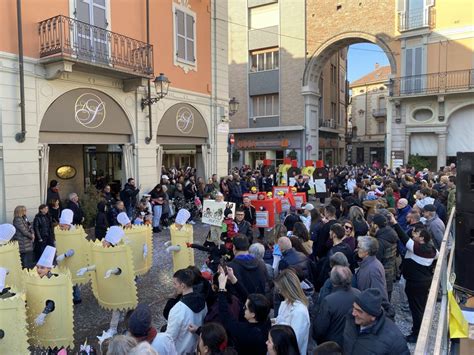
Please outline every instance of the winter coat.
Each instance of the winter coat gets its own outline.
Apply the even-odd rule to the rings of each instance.
[[[387,292],[390,294],[393,289],[393,283],[395,280],[397,271],[396,262],[397,243],[398,239],[397,235],[393,228],[389,226],[386,226],[379,229],[376,234],[375,238],[377,239],[379,244],[379,248],[376,255],[377,257],[383,265],[385,270],[385,277],[387,284]]]
[[[264,295],[265,293],[267,278],[267,271],[263,261],[249,254],[243,254],[235,257],[228,265],[232,268],[236,277],[244,288],[249,294],[254,293],[258,293]]]
[[[378,317],[374,325],[361,331],[360,326],[356,325],[352,314],[348,313],[346,319],[344,330],[344,343],[343,350],[346,355],[398,355],[410,355],[405,338],[396,325],[390,319],[386,317],[385,313]]]
[[[51,218],[50,218],[49,214],[44,214],[40,212],[34,217],[33,223],[33,229],[36,237],[39,242],[40,238],[45,244],[53,246],[54,244],[54,232]]]
[[[67,206],[66,208],[70,209],[74,212],[72,224],[77,225],[78,225],[82,224],[84,216],[84,212],[82,209],[82,208],[78,202],[77,204],[71,201],[68,201]]]
[[[292,327],[296,335],[299,350],[301,354],[307,354],[307,350],[309,335],[310,322],[308,309],[306,305],[299,301],[295,301],[292,305],[285,300],[280,305],[277,318],[276,319],[276,324],[281,324],[288,325]]]
[[[435,214],[435,216],[434,217],[430,219],[426,219],[425,225],[428,231],[431,233],[433,242],[438,251],[439,249],[440,251],[441,244],[445,231],[445,226],[441,219]]]
[[[405,231],[409,230],[408,229],[407,214],[413,209],[408,205],[401,209],[398,209],[397,221],[401,228]]]
[[[309,262],[310,260],[302,253],[297,251],[293,248],[292,248],[282,253],[283,254],[280,261],[277,268],[281,271],[290,267],[303,271],[305,279],[310,279],[312,282],[311,272]]]
[[[124,184],[124,188],[121,193],[120,196],[123,201],[125,208],[133,207],[136,206],[137,202],[137,196],[140,190],[134,186],[133,186],[128,183]]]
[[[173,338],[176,348],[178,354],[184,354],[195,352],[198,336],[188,331],[189,324],[201,326],[207,313],[207,307],[204,299],[201,294],[193,292],[183,296],[179,302],[174,305],[169,314],[166,332],[168,334]]]
[[[255,207],[250,205],[251,206],[247,207],[243,205],[242,204],[240,208],[244,211],[244,220],[248,222],[253,226],[256,224],[256,211]]]
[[[249,239],[249,243],[252,243],[253,239],[253,231],[252,227],[248,221],[244,220],[241,220],[243,221],[239,223],[235,220],[238,230],[238,233],[244,235]]]
[[[329,235],[330,229],[333,224],[337,223],[337,221],[335,220],[330,220],[324,224],[321,228],[317,238],[314,244],[313,245],[313,257],[317,258],[315,257],[321,258],[327,255],[328,252],[330,248],[330,245],[328,245]]]
[[[347,314],[352,308],[356,296],[360,294],[360,290],[350,287],[349,289],[338,287],[333,289],[332,293],[326,296],[322,301],[313,326],[313,336],[318,344],[328,341],[336,341],[341,347],[343,346],[344,328]]]
[[[59,193],[60,192],[53,190],[50,186],[47,191],[47,199],[45,203],[49,204],[52,200],[58,200],[61,208],[61,201]]]
[[[13,221],[13,225],[16,230],[16,232],[12,239],[18,241],[20,253],[32,252],[34,250],[33,245],[33,235],[32,237],[33,231],[31,225],[26,216],[22,217],[14,217]]]
[[[106,209],[106,203],[104,202],[99,202],[97,206],[98,212],[96,216],[95,225],[95,238],[99,239],[100,240],[105,237],[107,231],[108,225],[107,216],[105,211]]]

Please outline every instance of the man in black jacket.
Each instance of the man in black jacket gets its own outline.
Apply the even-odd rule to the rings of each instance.
[[[248,253],[249,245],[248,237],[240,234],[233,238],[233,250],[235,257],[229,265],[234,271],[236,277],[248,293],[254,293],[265,294],[265,291],[267,279],[267,271],[263,261],[256,258]]]
[[[252,227],[256,224],[256,211],[255,207],[251,205],[251,201],[249,197],[244,197],[243,199],[243,203],[240,208],[244,211],[245,216],[244,219],[248,222],[249,222]]]
[[[129,178],[124,186],[124,189],[120,192],[120,197],[124,203],[127,214],[131,219],[132,217],[133,211],[137,204],[137,197],[139,193],[141,187],[140,185],[137,189],[136,185],[135,180],[134,178]]]
[[[345,354],[350,355],[381,354],[406,355],[410,354],[407,344],[403,335],[393,321],[386,317],[381,307],[382,297],[379,290],[375,289],[367,289],[357,296],[353,304],[352,313],[347,315],[344,330],[344,344],[343,349]]]
[[[331,271],[330,278],[333,289],[331,293],[322,300],[321,305],[317,314],[316,319],[313,325],[313,335],[318,344],[328,341],[334,341],[343,347],[343,337],[344,329],[347,313],[352,309],[353,303],[356,298],[361,292],[357,289],[351,287],[352,277],[352,273],[348,267],[337,265]]]
[[[287,237],[280,237],[278,240],[278,245],[282,254],[281,260],[278,265],[278,270],[281,271],[287,268],[291,267],[302,271],[305,279],[312,280],[312,278],[309,261],[311,261],[304,254],[300,252],[295,250],[292,246],[290,239]]]
[[[330,229],[333,224],[337,223],[336,218],[336,208],[332,205],[328,205],[325,207],[324,214],[326,222],[319,231],[317,240],[313,244],[313,257],[315,260],[326,256],[329,250],[331,245],[328,241],[330,237]]]
[[[70,193],[69,196],[69,200],[67,204],[67,209],[69,209],[73,211],[74,215],[73,219],[72,224],[77,225],[81,225],[84,221],[84,212],[79,202],[79,198],[77,194],[75,193]]]
[[[35,253],[38,259],[41,255],[47,245],[54,247],[55,240],[54,237],[54,231],[51,219],[48,213],[48,205],[43,204],[38,207],[38,212],[33,221],[33,227],[35,235]]]
[[[245,219],[245,212],[241,209],[237,209],[235,213],[235,217],[234,221],[237,225],[239,234],[246,235],[249,241],[249,244],[252,244],[253,240],[253,234],[252,225],[246,220]]]

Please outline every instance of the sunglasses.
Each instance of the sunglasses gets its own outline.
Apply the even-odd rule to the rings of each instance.
[[[353,230],[353,227],[351,226],[345,225],[344,228],[348,230]]]

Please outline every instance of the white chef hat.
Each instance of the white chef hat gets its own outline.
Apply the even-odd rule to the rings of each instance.
[[[180,209],[177,214],[175,221],[176,224],[184,225],[190,217],[190,213],[188,210],[184,209]]]
[[[65,210],[62,210],[59,222],[61,224],[67,225],[71,225],[73,220],[74,213],[72,210],[68,209],[63,209]]]
[[[0,267],[0,292],[3,291],[3,290],[5,286],[5,280],[8,273],[8,270],[6,268]]]
[[[10,224],[1,224],[0,227],[0,245],[2,245],[8,243],[15,234],[16,232],[16,230],[14,226]]]
[[[117,221],[123,226],[124,226],[131,223],[130,219],[129,218],[125,212],[120,212],[117,217]]]
[[[44,250],[38,262],[37,261],[37,265],[49,268],[53,268],[53,262],[56,252],[56,248],[53,247],[48,245]]]
[[[163,181],[164,179],[169,180],[169,179],[168,175],[162,175],[161,178]]]
[[[125,232],[124,231],[121,227],[117,226],[111,226],[108,230],[105,237],[105,240],[114,246],[117,245],[124,236]]]

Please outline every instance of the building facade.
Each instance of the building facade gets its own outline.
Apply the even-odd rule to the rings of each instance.
[[[455,160],[456,151],[474,151],[472,137],[474,110],[473,102],[474,86],[473,70],[474,66],[474,20],[472,16],[474,6],[472,2],[460,0],[370,0],[333,3],[322,0],[308,0],[306,4],[308,60],[303,78],[302,91],[304,98],[306,127],[310,127],[306,140],[319,141],[319,131],[316,126],[321,94],[319,82],[324,68],[331,57],[341,49],[356,43],[370,42],[378,45],[386,53],[390,66],[389,94],[386,104],[385,162],[393,166],[408,163],[410,156],[418,154],[428,159],[431,168],[439,168]]]
[[[429,1],[399,0],[397,11],[397,29],[401,52],[399,76],[392,78],[390,92],[390,105],[393,109],[393,118],[391,122],[391,156],[400,163],[396,156],[403,157],[405,164],[412,155],[419,155],[429,160],[431,168],[440,168],[455,161],[456,153],[474,151],[474,142],[471,137],[474,133],[474,34],[474,3],[460,0],[451,1],[443,0]]]
[[[320,83],[323,93],[320,106],[321,110],[316,118],[325,140],[311,142],[306,139],[309,129],[305,120],[304,98],[301,94],[301,85],[306,63],[306,31],[305,2],[285,0],[238,0],[229,2],[229,94],[240,102],[239,110],[231,119],[231,131],[236,142],[232,148],[232,165],[237,166],[245,164],[255,167],[265,159],[270,159],[277,165],[283,162],[284,158],[289,156],[298,160],[301,165],[312,150],[316,158],[324,156],[332,163],[344,161],[345,104],[346,100],[345,67],[346,69],[345,49],[334,55],[327,67]]]
[[[15,0],[7,0],[0,3],[0,79],[1,156],[0,177],[3,188],[0,192],[0,220],[11,220],[13,209],[18,205],[26,205],[31,215],[45,198],[50,179],[59,180],[62,199],[72,192],[81,194],[101,177],[117,191],[129,177],[134,177],[146,193],[159,181],[162,167],[197,167],[199,177],[214,173],[225,174],[227,167],[226,149],[228,125],[226,117],[228,109],[227,64],[227,23],[216,19],[227,17],[227,2],[190,0],[149,1],[149,45],[146,25],[147,1],[75,0],[57,0],[51,7],[32,0],[22,0],[21,23],[17,23],[17,9]],[[142,101],[148,98],[148,85],[162,71],[171,82],[167,95],[152,106],[150,118],[148,105]],[[21,79],[18,33],[19,25],[22,30],[24,85]],[[150,96],[155,97],[161,92],[151,85]]]
[[[362,164],[371,164],[375,161],[385,164],[385,142],[387,111],[386,103],[389,92],[387,87],[390,74],[390,67],[376,65],[373,71],[350,83],[350,103],[348,106],[348,115],[349,123],[347,132],[348,146],[347,144],[348,159],[351,163]]]

